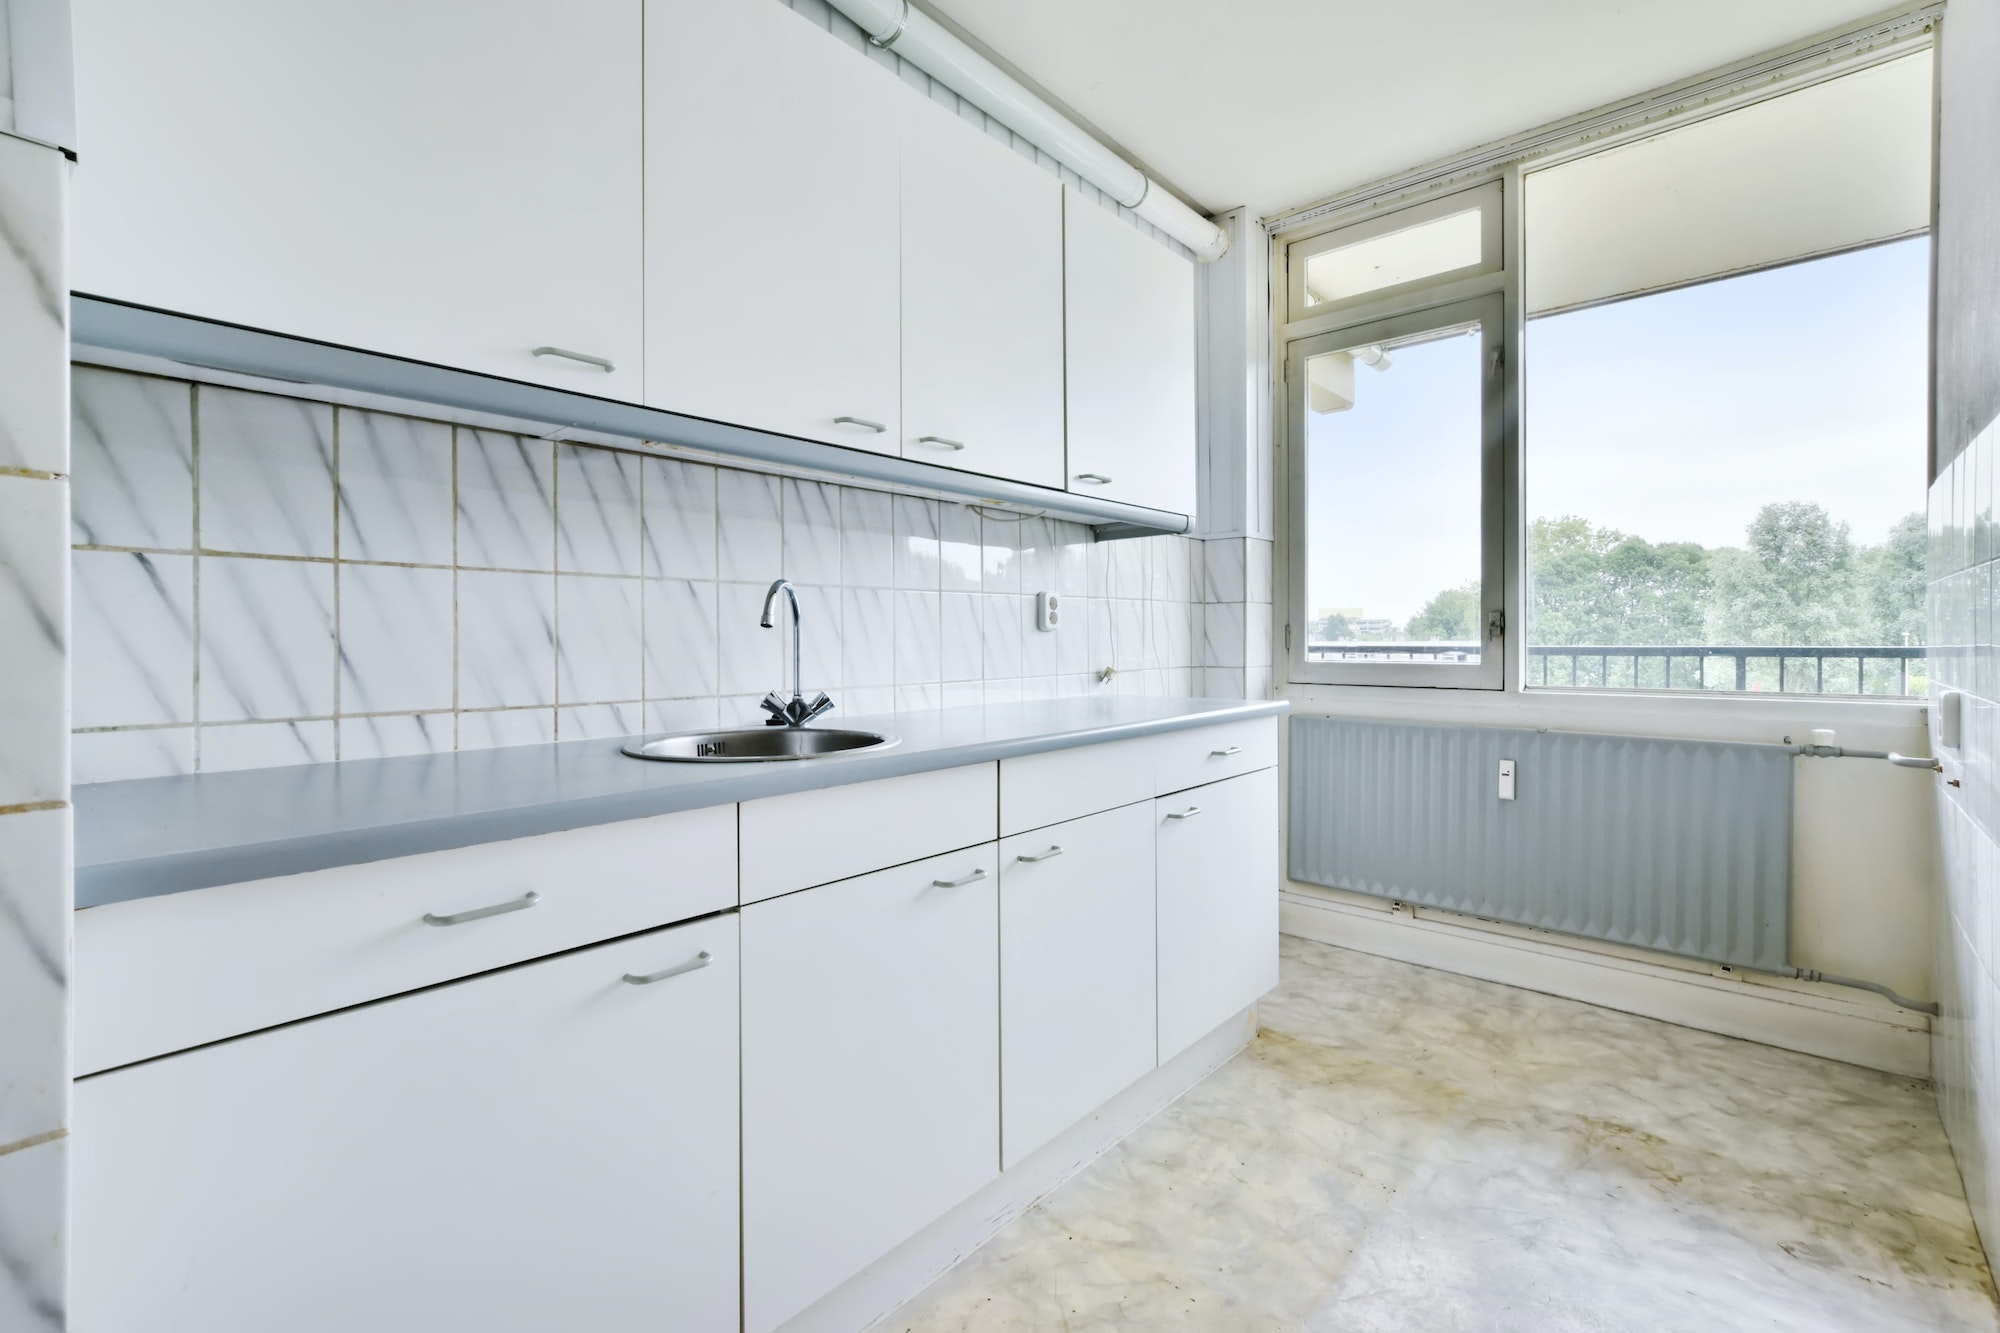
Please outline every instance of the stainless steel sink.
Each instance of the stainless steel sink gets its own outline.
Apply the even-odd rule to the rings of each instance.
[[[898,744],[897,738],[865,731],[828,728],[770,726],[675,735],[625,745],[623,753],[636,758],[673,762],[712,763],[761,762],[802,759],[887,748]]]

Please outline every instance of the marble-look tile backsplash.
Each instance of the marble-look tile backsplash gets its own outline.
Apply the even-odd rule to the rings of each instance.
[[[754,705],[787,671],[786,634],[757,625],[766,586],[782,574],[800,587],[807,687],[832,692],[844,714],[1104,692],[1200,694],[1202,601],[1220,599],[1202,570],[1202,542],[1174,536],[1097,544],[1081,524],[987,517],[963,505],[80,365],[73,373],[74,770],[81,782],[598,737],[761,719]],[[1069,597],[1060,631],[1034,629],[1034,594],[1049,589]],[[1225,690],[1241,693],[1244,659],[1226,652]]]

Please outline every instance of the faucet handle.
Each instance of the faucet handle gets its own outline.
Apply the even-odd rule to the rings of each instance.
[[[766,724],[772,726],[790,725],[792,720],[789,707],[776,691],[771,691],[759,702],[759,706],[771,715]]]
[[[812,702],[806,708],[799,722],[804,723],[822,714],[835,708],[835,702],[824,692],[820,692]]]

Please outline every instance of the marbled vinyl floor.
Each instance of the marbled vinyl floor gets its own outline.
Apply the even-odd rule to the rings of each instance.
[[[1991,1282],[1928,1088],[1919,1082],[1286,937],[1282,985],[1261,1007],[1262,1032],[1250,1048],[883,1323],[895,1329],[1511,1330],[2000,1329]]]

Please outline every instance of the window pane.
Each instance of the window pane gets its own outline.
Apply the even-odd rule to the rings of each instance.
[[[1482,256],[1482,209],[1474,208],[1379,235],[1312,256],[1304,264],[1307,299],[1314,304],[1336,301],[1479,264]]]
[[[1433,332],[1398,343],[1363,345],[1306,360],[1308,662],[1407,662],[1478,663],[1481,650],[1481,337],[1474,327]]]
[[[1920,238],[1531,320],[1527,346],[1528,686],[1902,695],[1923,695],[1928,239]]]

